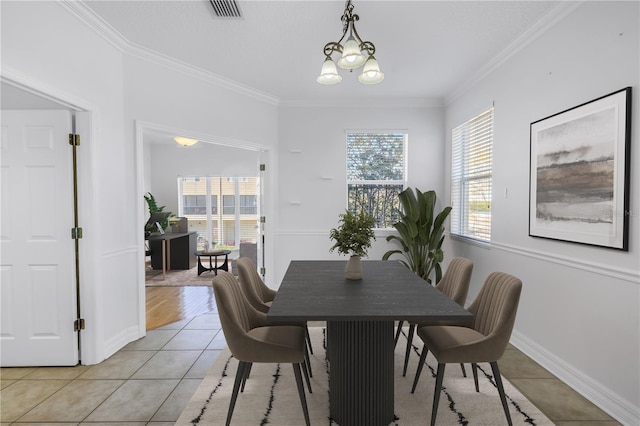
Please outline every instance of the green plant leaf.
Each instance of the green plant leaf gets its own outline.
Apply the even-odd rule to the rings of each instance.
[[[441,248],[444,240],[444,224],[452,208],[446,207],[436,215],[435,209],[437,204],[437,199],[435,191],[422,192],[418,189],[407,188],[399,194],[401,208],[400,215],[400,221],[393,225],[399,235],[390,235],[386,237],[387,241],[394,241],[401,245],[402,250],[389,250],[384,254],[383,259],[388,261],[393,255],[400,254],[407,260],[401,262],[425,280],[429,279],[431,273],[435,272],[436,283],[441,279],[442,273],[440,265],[444,258],[444,253]]]
[[[364,257],[367,255],[367,251],[371,246],[371,239],[375,240],[375,234],[373,230],[373,226],[375,222],[374,218],[363,211],[356,215],[356,214],[346,209],[345,213],[339,215],[339,226],[330,230],[330,239],[335,241],[329,252],[337,249],[338,253],[346,255],[354,255]]]

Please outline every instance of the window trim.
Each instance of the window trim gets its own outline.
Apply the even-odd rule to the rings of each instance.
[[[397,185],[401,185],[403,191],[408,187],[408,152],[409,138],[408,129],[344,129],[345,169],[345,203],[347,210],[349,207],[349,185],[383,185],[388,186]],[[348,141],[349,134],[401,134],[403,137],[403,161],[402,170],[403,178],[400,180],[349,180],[348,157],[349,152]],[[389,231],[394,230],[393,226],[387,227],[375,227],[373,231]]]
[[[451,129],[450,198],[453,209],[451,215],[449,225],[449,234],[453,238],[470,242],[483,246],[491,244],[492,237],[493,163],[495,111],[493,105]],[[488,190],[490,205],[489,209],[488,238],[469,233],[469,226],[472,222],[468,219],[470,202],[467,192],[464,188],[465,184],[471,182],[480,182],[488,179],[489,183],[483,187]],[[478,149],[482,151],[489,150],[490,154],[488,160],[483,161],[479,167],[477,163],[469,167],[469,151]],[[472,132],[468,139],[473,136],[474,140],[463,140],[463,135]],[[487,138],[485,128],[490,125],[488,141],[482,140]],[[477,131],[479,126],[482,131]],[[460,136],[455,135],[460,132]]]

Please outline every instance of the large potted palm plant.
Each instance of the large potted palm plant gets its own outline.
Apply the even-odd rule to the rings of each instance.
[[[388,260],[392,255],[401,254],[404,258],[401,262],[423,279],[430,281],[430,275],[435,271],[435,284],[442,278],[442,270],[440,264],[443,260],[444,254],[441,247],[444,240],[444,223],[452,208],[446,207],[436,215],[435,211],[437,198],[435,191],[422,192],[417,189],[408,188],[399,194],[399,198],[401,206],[401,220],[393,225],[399,235],[387,235],[387,241],[395,241],[400,244],[401,248],[387,251],[383,256],[383,260]]]

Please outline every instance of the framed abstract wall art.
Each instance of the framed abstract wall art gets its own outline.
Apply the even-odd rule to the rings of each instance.
[[[540,237],[628,251],[629,194],[631,121],[631,88],[629,87],[531,123],[530,128],[530,185],[529,236]]]

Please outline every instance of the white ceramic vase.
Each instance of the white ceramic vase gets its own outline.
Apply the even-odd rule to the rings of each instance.
[[[354,280],[358,280],[362,279],[363,274],[361,260],[359,256],[351,256],[347,262],[345,269],[345,275],[347,279]]]

